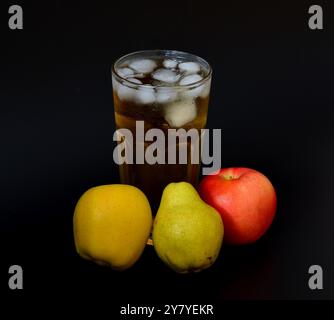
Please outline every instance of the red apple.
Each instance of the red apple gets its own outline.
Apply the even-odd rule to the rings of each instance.
[[[277,202],[274,188],[266,176],[255,170],[247,168],[227,168],[219,170],[216,174],[206,176],[201,182],[199,186],[199,194],[205,202],[215,208],[220,214],[223,220],[224,226],[224,239],[227,243],[234,244],[247,244],[257,241],[267,230],[271,224],[275,215]]]

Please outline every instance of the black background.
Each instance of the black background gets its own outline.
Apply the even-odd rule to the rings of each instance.
[[[0,98],[0,234],[1,245],[0,290],[10,298],[54,298],[59,305],[74,298],[108,300],[112,311],[117,313],[121,303],[219,303],[232,299],[334,299],[334,255],[333,234],[334,220],[333,71],[334,62],[333,33],[334,12],[327,1],[272,2],[246,1],[185,1],[97,2],[79,3],[60,1],[27,3],[20,1],[24,11],[24,31],[8,30],[8,5],[1,3]],[[165,48],[192,52],[208,60],[214,69],[208,128],[223,128],[222,161],[224,167],[235,166],[251,167],[265,173],[276,187],[278,198],[277,216],[271,229],[257,244],[244,247],[224,247],[216,264],[200,274],[186,276],[175,274],[162,264],[150,246],[132,269],[121,273],[97,266],[80,258],[75,252],[72,233],[72,217],[76,201],[85,190],[93,186],[119,182],[118,167],[112,162],[114,122],[110,70],[112,62],[121,55],[135,50]],[[322,5],[324,12],[324,30],[311,31],[308,27],[308,7],[314,3]],[[22,265],[24,272],[24,291],[8,290],[8,267],[13,264]],[[324,273],[324,290],[312,291],[308,288],[308,267],[313,264],[322,265]]]

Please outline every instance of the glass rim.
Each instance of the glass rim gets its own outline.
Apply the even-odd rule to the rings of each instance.
[[[131,87],[154,88],[159,88],[173,90],[177,89],[178,90],[182,90],[191,89],[199,86],[211,79],[212,73],[212,68],[210,64],[204,59],[194,54],[182,51],[165,49],[153,49],[149,50],[141,50],[129,53],[122,56],[117,59],[112,65],[111,71],[113,76],[121,83]],[[127,58],[135,55],[144,54],[150,54],[155,55],[159,55],[159,52],[163,56],[168,57],[167,52],[172,58],[174,54],[175,55],[187,55],[192,57],[203,65],[207,66],[207,74],[201,79],[192,83],[184,85],[172,85],[168,86],[164,85],[156,86],[144,84],[139,84],[126,78],[119,75],[116,71],[116,67],[119,62]]]

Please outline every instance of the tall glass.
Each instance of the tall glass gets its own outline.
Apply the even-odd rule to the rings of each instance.
[[[133,53],[123,56],[115,62],[112,68],[112,76],[116,129],[126,129],[130,131],[133,137],[132,141],[123,141],[129,138],[124,135],[119,143],[124,143],[133,149],[134,157],[133,163],[124,163],[119,165],[121,183],[133,185],[142,190],[149,199],[154,212],[159,204],[163,189],[171,182],[187,181],[196,186],[199,172],[200,164],[191,160],[192,146],[189,137],[183,142],[188,150],[186,161],[180,161],[178,156],[181,149],[182,141],[176,139],[176,163],[170,163],[168,155],[172,144],[168,144],[168,129],[178,129],[183,128],[187,132],[191,129],[196,129],[200,134],[200,129],[204,128],[206,124],[212,71],[210,65],[200,57],[188,53],[168,50],[148,50]],[[138,130],[141,126],[145,135],[152,128],[160,129],[165,136],[164,151],[165,163],[158,162],[153,164],[145,158],[140,160],[136,153],[137,147],[145,153],[154,141],[138,140]]]

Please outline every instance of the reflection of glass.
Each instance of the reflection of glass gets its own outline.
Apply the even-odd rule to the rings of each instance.
[[[154,50],[136,52],[122,57],[113,65],[112,73],[116,129],[124,128],[129,129],[133,135],[134,151],[136,147],[136,121],[144,121],[144,132],[152,128],[159,128],[164,132],[166,139],[166,161],[168,157],[167,138],[167,129],[172,128],[176,129],[181,128],[188,130],[193,128],[199,130],[204,128],[206,124],[211,78],[211,69],[208,63],[202,59],[194,55],[182,52],[163,50]],[[188,159],[186,164],[124,164],[120,165],[120,173],[121,183],[134,185],[142,190],[148,198],[154,210],[158,207],[163,188],[170,182],[187,181],[196,186],[200,164],[190,164],[190,144],[188,140]],[[151,144],[145,141],[144,150]],[[177,152],[181,146],[177,142]]]

